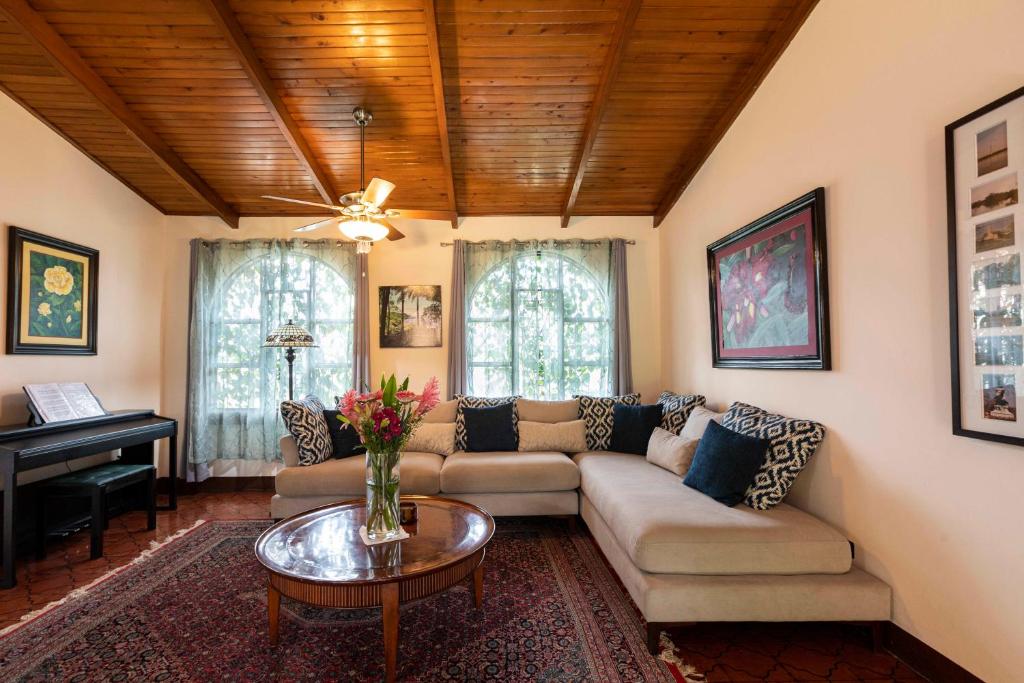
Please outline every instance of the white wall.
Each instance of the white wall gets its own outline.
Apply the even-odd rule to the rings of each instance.
[[[407,237],[399,241],[375,245],[369,257],[371,369],[372,376],[393,372],[400,377],[409,376],[413,386],[419,386],[434,374],[441,382],[443,394],[446,389],[448,326],[450,308],[451,248],[439,245],[457,238],[468,240],[503,239],[625,237],[638,243],[628,247],[628,260],[635,387],[653,402],[661,388],[661,340],[658,242],[660,232],[652,228],[650,218],[626,217],[598,217],[574,219],[569,228],[561,230],[558,217],[490,217],[462,219],[458,232],[441,221],[399,221],[398,226]],[[168,217],[163,250],[167,263],[164,284],[164,322],[166,329],[163,364],[162,409],[168,415],[181,418],[184,413],[188,310],[189,240],[196,236],[209,239],[295,238],[291,229],[312,220],[300,218],[243,218],[239,230],[230,230],[220,221],[210,218]],[[377,289],[381,285],[417,285],[441,285],[443,319],[442,348],[383,349],[379,347]],[[276,468],[250,463],[220,463],[217,474],[257,475],[270,473]],[[324,230],[310,237],[329,237],[336,233]]]
[[[793,499],[846,531],[858,546],[858,563],[894,586],[896,623],[986,680],[1020,680],[1024,666],[1024,547],[1019,500],[1024,471],[1024,449],[951,436],[943,128],[948,123],[1024,84],[1024,3],[1007,0],[964,2],[956,0],[823,0],[664,223],[662,249],[665,375],[671,385],[704,392],[720,406],[739,399],[795,416],[817,418],[830,428],[825,444],[799,483]],[[705,245],[819,185],[826,186],[834,370],[828,373],[711,369]]]
[[[24,423],[28,416],[23,384],[84,380],[109,410],[133,408],[160,408],[162,317],[161,307],[163,258],[149,247],[161,238],[164,216],[6,96],[0,96],[0,147],[3,151],[3,162],[0,166],[0,275],[1,300],[7,302],[8,264],[8,226],[16,226],[99,249],[97,356],[0,355],[0,425]],[[62,471],[62,465],[23,474],[18,480],[25,483]],[[102,455],[73,462],[73,468],[86,467],[110,456]],[[0,307],[0,329],[6,333],[6,304]]]
[[[98,316],[97,356],[0,355],[0,425],[27,419],[22,384],[63,381],[86,381],[108,409],[160,407],[163,263],[160,252],[151,248],[161,240],[164,216],[6,96],[0,96],[0,147],[3,151],[3,162],[0,166],[0,220],[4,230],[0,244],[0,280],[6,302],[8,226],[13,225],[99,249]],[[0,307],[0,329],[6,330],[6,307]]]

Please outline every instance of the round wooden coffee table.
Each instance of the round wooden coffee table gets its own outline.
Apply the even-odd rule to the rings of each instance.
[[[409,539],[367,547],[360,538],[359,529],[365,522],[365,499],[359,499],[317,508],[283,520],[265,531],[256,542],[255,555],[269,573],[268,604],[270,639],[272,646],[278,643],[280,597],[284,596],[314,606],[336,608],[382,607],[385,654],[385,679],[394,681],[397,661],[399,603],[439,592],[473,575],[475,607],[482,607],[483,563],[486,546],[494,532],[494,521],[490,515],[476,506],[459,501],[427,496],[402,496],[400,500],[417,503],[417,523],[403,527],[411,534]]]

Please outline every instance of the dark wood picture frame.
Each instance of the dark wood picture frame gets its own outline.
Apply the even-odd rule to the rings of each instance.
[[[831,370],[831,354],[828,296],[825,202],[824,188],[818,188],[794,200],[707,246],[712,356],[714,368],[725,368]],[[723,313],[720,298],[719,265],[720,259],[770,237],[774,230],[786,231],[796,229],[805,225],[805,271],[807,296],[808,342],[802,345],[744,349],[725,349],[722,331]],[[795,227],[787,227],[787,222],[795,223]]]
[[[1024,446],[1024,436],[1016,436],[973,429],[964,426],[963,402],[963,379],[961,375],[960,360],[961,356],[959,299],[960,293],[959,273],[957,196],[958,192],[970,192],[969,185],[958,189],[956,166],[957,162],[955,136],[959,129],[1024,97],[1023,86],[945,126],[945,142],[948,268],[949,298],[951,390],[952,422],[953,435],[1021,446]],[[991,173],[1018,172],[1007,160],[1006,166],[992,171],[977,169],[979,179]],[[1019,149],[1016,154],[1023,154]]]
[[[6,354],[63,355],[97,355],[97,343],[99,251],[95,249],[10,225],[8,239],[8,268]],[[85,327],[81,343],[35,342],[25,339],[22,327],[23,317],[28,312],[23,310],[24,276],[23,247],[27,243],[81,257],[87,284],[83,284],[83,300],[80,305],[81,318]]]

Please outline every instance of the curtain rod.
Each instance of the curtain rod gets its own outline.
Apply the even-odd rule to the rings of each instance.
[[[598,244],[603,240],[587,240],[583,239],[579,240],[567,239],[550,240],[546,239],[538,239],[536,240],[516,240],[504,241],[516,244],[529,244],[535,242],[541,243],[550,242],[557,244],[568,244],[576,242],[584,244]],[[452,246],[454,242],[448,242],[442,241],[439,246],[446,247]],[[626,245],[636,245],[636,240],[623,240]],[[469,244],[484,244],[489,241],[483,241],[481,242],[466,242]],[[496,240],[500,242],[501,240]]]

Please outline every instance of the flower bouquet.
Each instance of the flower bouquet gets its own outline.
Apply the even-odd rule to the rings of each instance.
[[[366,537],[373,543],[397,539],[401,536],[399,501],[400,465],[401,452],[425,414],[438,405],[440,399],[437,377],[431,377],[420,395],[408,390],[408,377],[400,385],[392,374],[389,378],[382,377],[380,388],[374,392],[362,393],[350,390],[340,399],[338,419],[355,430],[366,449]]]

